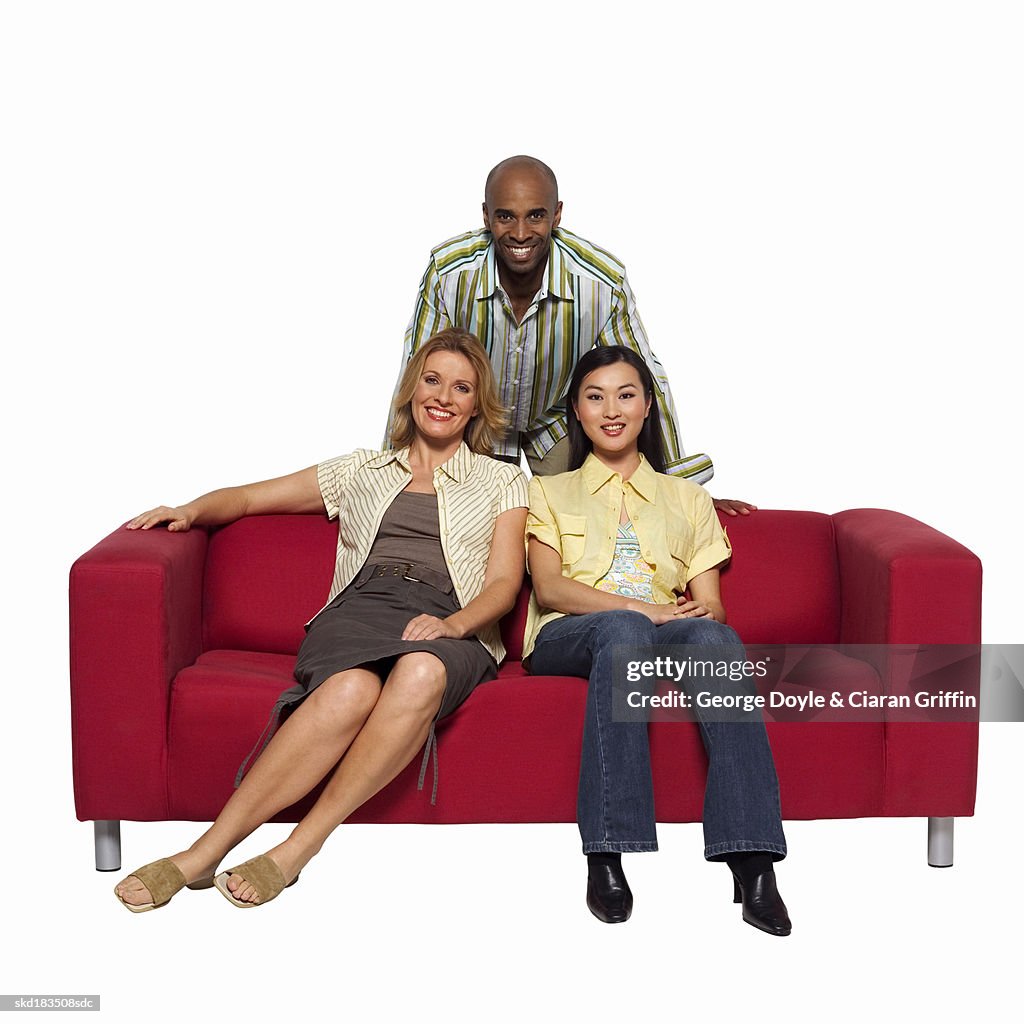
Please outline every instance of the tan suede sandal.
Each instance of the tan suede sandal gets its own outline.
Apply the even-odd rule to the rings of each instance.
[[[213,882],[220,893],[235,906],[243,909],[263,905],[274,899],[286,888],[298,881],[299,876],[287,883],[277,864],[268,856],[260,855],[236,867],[227,870],[217,875]],[[259,898],[258,902],[249,902],[238,900],[227,886],[228,879],[233,874],[238,874],[255,887]]]
[[[146,865],[130,873],[129,877],[137,877],[149,891],[153,902],[142,904],[130,904],[115,890],[115,894],[122,905],[134,913],[146,912],[166,905],[176,893],[185,887],[194,890],[206,889],[214,884],[213,876],[187,883],[181,870],[171,860],[164,858]]]

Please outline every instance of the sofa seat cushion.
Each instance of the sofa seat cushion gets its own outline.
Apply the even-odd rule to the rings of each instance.
[[[418,756],[393,783],[358,810],[349,821],[468,823],[473,822],[573,822],[587,681],[572,677],[533,677],[516,662],[504,665],[497,679],[480,685],[457,711],[439,724],[440,783],[436,806],[430,806],[429,785],[417,791]],[[293,683],[293,656],[217,649],[209,652],[175,678],[170,718],[169,795],[173,817],[185,820],[212,820],[230,797],[237,769],[258,740],[279,694]],[[783,814],[790,818],[813,817],[815,807],[830,806],[835,817],[881,813],[884,729],[883,723],[769,723],[769,734],[781,778],[800,781],[783,787]],[[698,729],[693,723],[654,722],[650,729],[659,821],[700,821],[706,760]],[[320,788],[274,820],[296,821],[314,801]],[[822,764],[853,764],[865,766],[856,772],[822,770]]]

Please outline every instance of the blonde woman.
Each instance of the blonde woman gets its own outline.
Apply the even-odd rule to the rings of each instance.
[[[394,449],[383,452],[361,450],[278,479],[215,491],[176,509],[162,506],[134,518],[126,528],[147,530],[164,522],[173,531],[228,523],[245,515],[324,512],[340,521],[334,580],[326,605],[308,625],[295,668],[297,684],[281,696],[272,719],[272,738],[241,767],[236,790],[211,826],[188,849],[134,871],[114,889],[119,900],[133,913],[164,906],[180,888],[214,885],[237,908],[264,905],[291,884],[339,824],[396,776],[425,744],[423,769],[433,746],[436,770],[435,721],[458,707],[479,683],[493,678],[503,653],[497,622],[513,605],[523,578],[527,490],[522,471],[488,456],[504,422],[488,357],[476,337],[451,328],[429,339],[408,364],[395,399]],[[244,864],[216,873],[223,856],[258,827],[330,776],[321,796],[284,842]]]

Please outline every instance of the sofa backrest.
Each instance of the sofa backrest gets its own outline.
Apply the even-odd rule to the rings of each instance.
[[[303,626],[326,602],[332,579],[337,539],[337,525],[321,514],[248,517],[210,532],[203,596],[203,650],[220,649],[247,650],[290,654],[296,653],[304,635]]]
[[[746,643],[832,644],[840,640],[840,589],[835,537],[831,516],[813,512],[760,510],[748,516],[721,517],[733,547],[733,557],[722,574],[722,593],[730,624]]]
[[[296,653],[303,637],[303,625],[324,605],[332,580],[338,526],[320,515],[252,516],[211,532],[204,583],[203,648]],[[734,549],[732,562],[723,572],[722,591],[730,622],[747,643],[837,643],[840,613],[837,557],[831,517],[818,513],[761,510],[747,517],[723,518]],[[525,586],[514,611],[502,622],[502,633],[511,660],[520,658],[528,595]]]

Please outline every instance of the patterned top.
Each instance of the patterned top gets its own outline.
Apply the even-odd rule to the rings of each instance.
[[[459,235],[434,249],[420,285],[413,316],[406,332],[401,374],[413,353],[432,335],[453,325],[475,333],[490,355],[502,404],[512,412],[509,432],[497,448],[495,454],[518,457],[521,443],[533,456],[542,456],[567,434],[564,401],[574,366],[582,354],[599,344],[628,346],[644,358],[654,377],[663,430],[667,471],[703,483],[713,476],[713,462],[704,454],[685,456],[677,430],[675,409],[665,371],[650,348],[623,265],[609,253],[561,228],[553,231],[545,281],[519,324],[499,280],[491,233],[484,229]]]
[[[437,498],[442,551],[456,594],[463,609],[481,593],[497,516],[515,507],[528,507],[527,481],[520,468],[474,453],[463,442],[452,457],[433,472],[433,483]],[[331,589],[325,607],[352,581],[366,561],[387,508],[409,483],[412,475],[407,449],[380,452],[363,449],[319,464],[317,468],[319,485],[329,519],[339,518],[336,564]],[[475,634],[499,664],[505,654],[497,622]]]
[[[644,558],[632,522],[619,525],[615,541],[614,555],[611,566],[607,574],[595,584],[595,589],[655,604],[652,589],[653,569]]]

